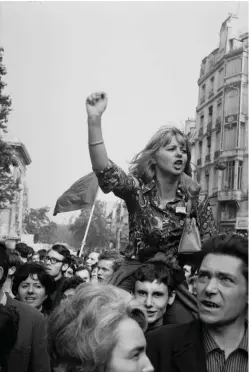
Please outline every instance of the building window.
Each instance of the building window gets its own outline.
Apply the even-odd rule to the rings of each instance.
[[[242,92],[242,105],[241,112],[246,115],[248,114],[248,89],[246,88],[247,89],[243,89]]]
[[[236,126],[230,126],[225,128],[224,129],[224,141],[223,150],[232,150],[236,148]]]
[[[246,138],[247,138],[245,130],[245,124],[244,122],[240,122],[240,135],[239,144],[239,148],[244,149],[245,149],[246,143]]]
[[[206,88],[205,84],[203,84],[202,89],[202,93],[201,98],[205,100],[205,94]]]
[[[218,118],[222,117],[222,102],[219,102],[217,106],[217,118]]]
[[[214,75],[210,80],[210,90],[213,91],[214,89]]]
[[[232,89],[227,92],[225,98],[225,116],[233,114],[237,114],[239,110],[239,90],[237,89]]]
[[[229,220],[234,219],[236,218],[237,210],[236,212],[236,207],[234,203],[228,203],[227,210],[228,208],[228,218]]]
[[[219,74],[218,87],[219,89],[224,83],[224,68],[223,68],[219,70]]]
[[[217,189],[218,187],[218,173],[216,168],[214,166],[213,171],[213,189]]]
[[[215,145],[215,151],[217,151],[221,149],[221,142],[220,144],[221,140],[221,132],[217,133],[216,132]]]
[[[238,168],[238,176],[237,189],[240,190],[241,190],[242,184],[242,170],[243,162],[241,161],[239,161]]]
[[[227,62],[226,69],[226,77],[230,77],[238,74],[242,72],[242,59],[240,58],[236,58]]]
[[[200,128],[203,128],[204,124],[204,116],[203,114],[200,118]]]
[[[226,175],[225,184],[225,188],[229,190],[233,190],[234,188],[234,177],[235,165],[235,161],[229,161],[227,162]]]
[[[211,122],[212,122],[213,114],[213,106],[210,106],[208,109],[208,123]]]
[[[199,157],[201,160],[202,156],[202,141],[199,141]]]

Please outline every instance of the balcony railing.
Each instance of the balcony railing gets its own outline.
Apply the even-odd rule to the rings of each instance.
[[[214,94],[214,90],[212,89],[211,89],[208,94],[208,98],[211,98]]]
[[[203,104],[205,101],[205,96],[204,96],[200,98],[200,104]]]
[[[203,136],[203,128],[202,126],[199,130],[199,136]]]
[[[228,190],[224,191],[219,191],[218,194],[218,201],[228,201],[232,200],[241,201],[242,197],[242,191],[240,190]]]
[[[214,159],[217,159],[220,155],[220,150],[216,150],[218,151],[215,151],[214,155]]]
[[[201,166],[202,162],[200,157],[197,161],[197,166]]]
[[[211,159],[210,154],[207,154],[205,158],[205,162],[210,162]]]

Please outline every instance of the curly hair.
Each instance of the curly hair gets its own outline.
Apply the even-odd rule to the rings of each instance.
[[[130,173],[137,178],[139,178],[146,184],[152,181],[155,177],[155,166],[154,157],[156,153],[160,148],[165,146],[170,143],[173,137],[176,137],[177,141],[181,144],[186,145],[187,157],[187,162],[184,171],[187,175],[191,177],[192,173],[190,164],[191,160],[191,153],[189,144],[188,140],[186,136],[183,132],[176,128],[171,126],[163,126],[158,130],[150,140],[142,151],[141,151],[132,159],[130,167]]]
[[[52,294],[55,288],[55,283],[53,278],[46,272],[44,267],[39,263],[32,262],[28,262],[19,266],[14,275],[12,289],[13,294],[16,296],[18,295],[18,291],[20,284],[24,281],[30,276],[32,277],[37,275],[39,281],[40,281],[41,285],[45,287],[46,294],[49,296]]]
[[[73,366],[78,366],[77,371],[94,372],[106,367],[111,357],[111,354],[117,342],[117,332],[119,323],[123,320],[129,318],[133,318],[139,324],[144,332],[147,327],[146,315],[143,308],[135,301],[129,293],[119,288],[106,284],[101,284],[83,283],[76,290],[76,295],[55,309],[48,320],[48,340],[52,361],[68,367]]]

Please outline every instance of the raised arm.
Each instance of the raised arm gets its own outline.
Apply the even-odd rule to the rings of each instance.
[[[101,117],[106,108],[107,104],[107,95],[103,92],[92,93],[87,99],[86,102],[86,106],[88,117],[88,135],[89,151],[93,169],[99,171],[103,171],[108,163],[108,158],[107,153],[103,139],[102,133],[101,122]]]

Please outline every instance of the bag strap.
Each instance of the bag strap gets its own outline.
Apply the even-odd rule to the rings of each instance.
[[[197,218],[197,205],[196,198],[191,196],[190,194],[189,197],[186,208],[187,216],[189,218],[193,217]]]

